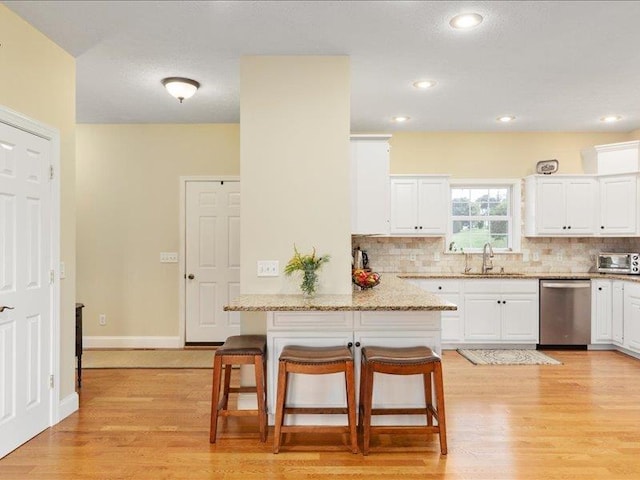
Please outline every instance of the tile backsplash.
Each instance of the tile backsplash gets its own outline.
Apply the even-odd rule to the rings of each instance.
[[[640,238],[592,238],[522,237],[522,253],[496,253],[493,259],[494,272],[500,271],[501,266],[507,272],[544,273],[564,272],[579,273],[594,270],[596,254],[602,251],[625,252],[640,252]],[[367,252],[371,269],[380,272],[453,273],[463,272],[465,268],[465,256],[472,271],[480,272],[482,263],[482,253],[465,254],[445,252],[444,237],[386,237],[352,236],[352,248],[359,247]]]

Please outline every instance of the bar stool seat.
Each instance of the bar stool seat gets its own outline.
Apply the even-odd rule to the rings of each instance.
[[[407,347],[390,347],[366,346],[361,349],[361,373],[359,423],[363,433],[363,454],[368,456],[371,433],[389,433],[420,434],[436,433],[439,435],[441,454],[447,455],[447,447],[445,411],[441,361],[439,356],[429,348],[425,346]],[[381,373],[395,375],[410,375],[419,374],[423,375],[423,380],[425,399],[425,408],[372,408],[374,373]],[[426,426],[371,426],[371,416],[376,415],[415,415],[426,414]],[[436,407],[433,404],[432,380],[435,387]],[[432,423],[435,417],[437,424]]]
[[[289,345],[284,347],[279,358],[279,363],[276,410],[274,441],[274,453],[278,453],[281,445],[282,434],[295,432],[328,433],[335,432],[346,433],[350,435],[351,451],[358,454],[357,437],[354,369],[352,353],[347,346],[314,347]],[[337,373],[344,372],[345,376],[347,403],[347,408],[333,407],[290,407],[285,404],[289,374],[294,373],[317,375]],[[349,426],[301,425],[297,426],[284,424],[285,415],[290,414],[347,414]]]
[[[266,346],[266,335],[239,335],[228,337],[224,344],[217,349],[214,356],[211,412],[210,443],[215,443],[217,435],[217,424],[219,416],[257,416],[258,418],[261,442],[265,442],[267,437],[266,376],[266,364],[265,360]],[[254,365],[256,387],[230,387],[232,365],[250,364]],[[240,410],[228,408],[229,393],[257,393],[257,410]],[[220,393],[222,373],[223,369],[225,374],[222,395]]]

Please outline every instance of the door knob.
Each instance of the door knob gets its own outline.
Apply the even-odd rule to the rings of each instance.
[[[189,274],[188,277],[188,279],[193,280],[195,278],[194,274]]]
[[[13,310],[14,308],[15,307],[6,306],[2,305],[1,307],[0,305],[0,313],[2,313],[5,309],[9,310]]]

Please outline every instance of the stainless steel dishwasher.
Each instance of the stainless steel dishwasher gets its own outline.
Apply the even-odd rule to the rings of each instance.
[[[586,347],[591,341],[591,280],[549,280],[541,279],[540,284],[540,347],[560,346],[577,348]]]

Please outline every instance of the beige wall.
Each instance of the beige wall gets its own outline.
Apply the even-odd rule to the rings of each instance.
[[[60,397],[64,398],[74,392],[75,366],[74,351],[75,321],[75,169],[75,59],[0,3],[0,104],[29,117],[58,129],[60,133],[61,147],[61,259],[65,264],[66,277],[61,284],[61,364]]]
[[[191,175],[239,175],[239,128],[238,124],[180,125],[82,125],[77,125],[77,237],[78,299],[85,303],[84,322],[85,336],[177,336],[179,332],[178,295],[178,264],[159,264],[159,252],[179,252],[179,177]],[[107,326],[98,326],[98,314],[107,315]]]
[[[559,160],[559,173],[583,173],[580,153],[582,149],[597,145],[631,140],[629,133],[589,133],[557,132],[504,133],[442,132],[399,132],[392,135],[391,142],[391,174],[422,174],[435,173],[450,174],[454,177],[481,178],[519,178],[534,173],[536,164],[540,160],[555,159]]]
[[[241,169],[242,188],[241,231],[241,286],[243,293],[299,293],[299,277],[258,278],[256,274],[256,260],[278,260],[282,269],[293,254],[293,243],[305,254],[315,246],[320,254],[331,254],[331,261],[321,268],[319,293],[351,293],[350,262],[349,161],[350,85],[348,56],[294,57],[244,57],[241,61]]]
[[[630,133],[628,137],[628,140],[640,140],[640,129],[638,129],[631,132]]]

